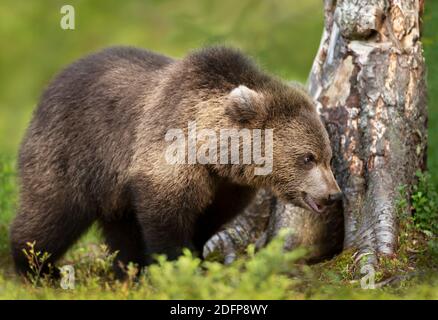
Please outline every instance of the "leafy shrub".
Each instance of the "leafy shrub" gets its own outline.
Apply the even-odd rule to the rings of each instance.
[[[46,252],[42,252],[35,249],[35,241],[26,243],[28,247],[23,249],[23,253],[27,259],[30,270],[27,275],[27,278],[31,283],[34,286],[40,285],[42,279],[44,275],[43,270],[45,267],[46,263],[50,256],[50,254]],[[51,269],[51,264],[47,266]]]
[[[433,184],[431,182],[431,178],[429,173],[422,173],[418,170],[417,174],[418,180],[418,184],[413,187],[413,192],[411,197],[413,210],[414,210],[413,217],[415,226],[430,236],[438,236],[438,195]]]
[[[296,261],[303,257],[304,251],[300,250],[284,252],[283,248],[285,235],[284,231],[280,236],[259,252],[255,254],[253,245],[249,247],[247,257],[239,259],[229,266],[216,262],[202,262],[199,258],[193,257],[189,250],[185,251],[183,256],[174,262],[167,261],[163,256],[158,256],[158,263],[149,267],[142,277],[142,284],[154,289],[156,297],[163,299],[184,299],[188,297],[195,299],[242,299],[262,299],[268,297],[272,299],[284,299],[288,297],[288,293],[298,281],[289,275],[296,269]]]
[[[426,234],[429,239],[428,244],[428,249],[432,259],[438,262],[438,195],[429,173],[425,173],[417,172],[418,184],[413,187],[412,202],[412,206],[414,211],[413,216],[414,225],[425,234]]]

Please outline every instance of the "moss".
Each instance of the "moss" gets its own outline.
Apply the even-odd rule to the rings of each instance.
[[[354,249],[350,249],[348,250],[344,250],[343,252],[332,259],[315,265],[311,267],[312,271],[316,274],[318,279],[323,282],[329,283],[340,282],[347,282],[354,279],[355,268],[353,256],[354,252]]]

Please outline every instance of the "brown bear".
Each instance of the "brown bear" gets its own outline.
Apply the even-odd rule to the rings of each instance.
[[[20,207],[11,227],[11,248],[17,271],[24,272],[29,268],[22,252],[28,242],[36,241],[36,249],[50,253],[49,262],[54,263],[95,221],[99,223],[110,249],[120,251],[116,259],[124,264],[131,261],[142,266],[149,264],[154,253],[165,254],[171,259],[176,258],[184,247],[199,251],[208,238],[249,203],[258,188],[269,188],[286,201],[319,212],[342,196],[330,167],[332,153],[327,133],[310,98],[302,88],[288,85],[260,70],[252,61],[237,50],[223,47],[213,47],[195,51],[183,59],[176,60],[145,50],[127,47],[113,47],[81,59],[63,70],[43,93],[19,152]],[[187,162],[169,163],[166,154],[169,144],[165,135],[171,129],[180,128],[185,134],[191,122],[199,128],[209,128],[211,133],[226,128],[258,131],[268,129],[272,132],[272,149],[265,148],[265,153],[272,153],[272,172],[256,175],[257,165],[253,162],[190,163],[185,154],[181,159]],[[244,140],[238,138],[239,156],[246,146]],[[269,140],[262,140],[258,150],[268,146]],[[248,143],[254,143],[255,134]]]

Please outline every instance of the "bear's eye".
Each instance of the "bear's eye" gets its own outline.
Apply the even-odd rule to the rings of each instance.
[[[306,166],[312,165],[312,164],[316,163],[316,160],[314,155],[310,153],[304,156],[303,161]]]

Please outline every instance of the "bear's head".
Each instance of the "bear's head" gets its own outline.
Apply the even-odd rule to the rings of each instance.
[[[254,89],[241,85],[233,89],[227,97],[226,113],[234,124],[241,128],[258,129],[264,130],[272,128],[272,171],[264,175],[254,174],[256,165],[246,166],[245,175],[248,181],[256,186],[270,187],[279,197],[298,206],[318,212],[322,212],[329,205],[342,199],[342,194],[331,169],[332,152],[328,135],[312,100],[305,90],[298,86],[288,86],[275,81],[274,85]],[[270,152],[266,145],[270,141],[262,139],[261,149]]]

